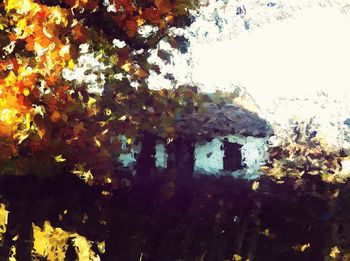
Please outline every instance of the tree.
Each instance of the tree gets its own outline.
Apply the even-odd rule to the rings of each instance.
[[[143,1],[121,0],[108,1],[96,0],[6,0],[0,6],[0,39],[1,43],[0,80],[0,168],[3,173],[22,175],[28,174],[53,175],[58,173],[72,171],[89,181],[94,177],[101,181],[110,181],[121,145],[117,135],[124,135],[133,139],[145,131],[161,133],[163,137],[174,135],[173,121],[174,115],[182,105],[183,98],[174,91],[150,91],[145,80],[150,71],[160,69],[146,62],[150,51],[156,47],[160,40],[166,40],[175,48],[181,48],[181,41],[187,40],[171,33],[170,28],[187,26],[191,21],[189,10],[197,8],[200,4],[199,0],[151,0]],[[146,36],[140,33],[141,28],[151,28],[151,33]],[[80,73],[86,76],[82,79],[76,76]],[[138,88],[132,87],[132,82],[137,83]],[[159,57],[168,58],[160,52]]]

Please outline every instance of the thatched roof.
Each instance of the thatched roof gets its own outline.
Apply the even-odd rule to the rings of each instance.
[[[197,113],[186,115],[176,123],[177,132],[184,137],[192,137],[198,139],[213,138],[219,136],[224,136],[237,133],[246,136],[263,137],[272,135],[273,131],[267,121],[259,117],[257,113],[248,110],[237,104],[218,105],[213,103],[206,103],[202,111]]]

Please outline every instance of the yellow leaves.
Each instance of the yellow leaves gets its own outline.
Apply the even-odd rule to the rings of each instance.
[[[254,181],[252,184],[252,190],[255,191],[259,188],[259,181]]]
[[[79,261],[89,260],[94,261],[100,260],[97,254],[92,251],[91,246],[91,242],[84,237],[76,233],[68,232],[60,228],[52,227],[49,221],[45,221],[42,229],[34,224],[32,224],[34,241],[34,244],[32,252],[35,254],[45,258],[48,260],[65,260],[67,248],[68,239],[72,239],[72,242],[78,256]],[[104,242],[101,242],[101,249],[103,249]]]
[[[34,241],[33,252],[38,255],[45,257],[49,260],[65,260],[65,252],[67,247],[66,244],[69,238],[69,234],[60,228],[53,228],[47,220],[44,224],[43,230],[41,229],[33,224],[32,223]]]
[[[20,142],[27,138],[31,127],[32,115],[32,109],[22,106],[16,96],[6,92],[0,96],[0,136],[5,137],[9,137],[14,136],[12,137]],[[1,90],[1,84],[0,86],[0,92]]]
[[[62,155],[58,155],[54,157],[54,160],[59,163],[66,161],[65,157],[64,159]]]
[[[57,25],[63,25],[64,27],[68,26],[68,24],[67,15],[68,15],[66,11],[56,6],[52,7],[50,9],[49,23],[54,23]]]
[[[321,176],[323,181],[329,183],[335,183],[336,181],[336,176],[334,174],[328,173],[323,173]]]
[[[4,125],[2,125],[0,120],[0,130],[1,128],[0,135],[3,136],[9,136],[13,133],[13,139],[17,140],[18,144],[22,143],[29,135],[31,129],[32,115],[29,113],[18,112],[17,114],[12,117],[10,122],[5,123],[6,126],[3,128]],[[0,109],[3,112],[7,110],[8,109],[4,109],[2,110]],[[7,133],[3,130],[6,130],[7,128]]]
[[[85,260],[97,261],[101,259],[91,250],[91,242],[86,239],[85,237],[75,234],[75,238],[72,240],[77,252],[78,256],[78,260],[84,261]]]
[[[79,163],[75,165],[75,169],[71,172],[80,178],[81,179],[88,184],[92,184],[94,178],[91,171],[90,170],[86,170],[84,164],[81,164]]]
[[[18,112],[16,109],[8,108],[4,109],[3,108],[0,112],[0,121],[1,121],[9,125],[11,125],[16,122],[17,118],[16,116]]]
[[[10,71],[10,72],[4,80],[6,85],[8,86],[12,86],[16,83],[17,79],[17,77],[13,71]]]
[[[103,240],[102,242],[98,242],[97,245],[99,252],[103,254],[104,252],[105,254],[105,243]]]
[[[341,253],[338,247],[336,246],[334,246],[331,250],[330,254],[329,255],[331,258],[336,259],[339,255]]]
[[[25,123],[24,121],[25,125],[25,129],[28,130],[30,129],[31,118],[31,114],[30,113],[26,113],[25,118]]]
[[[125,63],[125,64],[121,66],[121,70],[122,69],[127,72],[129,72],[131,70],[132,66],[133,65],[129,62]]]
[[[25,88],[23,91],[23,95],[25,96],[29,96],[30,92],[28,88]]]
[[[311,247],[311,244],[310,243],[306,243],[306,244],[294,246],[293,249],[298,251],[303,252],[307,250],[307,249]]]
[[[233,260],[236,261],[241,261],[242,259],[242,257],[240,255],[236,254],[233,255]]]
[[[8,261],[17,261],[16,256],[16,246],[14,245],[12,245],[10,249],[9,257]]]
[[[101,147],[101,142],[96,138],[98,137],[94,137],[94,141],[96,146],[99,147]]]
[[[112,179],[109,177],[105,177],[105,183],[110,184],[112,183]]]
[[[108,108],[107,107],[104,111],[104,112],[106,116],[110,116],[112,113],[112,111]]]
[[[89,108],[93,107],[96,103],[97,100],[95,98],[89,97],[87,104]]]
[[[57,6],[41,8],[43,7],[32,0],[5,0],[5,8],[7,12],[14,11],[18,14],[22,15],[26,15],[28,18],[32,18],[33,21],[36,21],[38,17],[37,16],[38,12],[41,12],[40,15],[41,16],[45,15],[49,24],[53,24],[67,26],[68,24],[67,15],[68,17],[68,11]],[[24,29],[26,25],[22,20],[20,25],[19,23],[17,28]]]
[[[271,230],[267,228],[264,229],[264,230],[259,233],[260,234],[268,238],[269,239],[275,239],[277,235],[271,232]]]
[[[127,118],[127,116],[125,115],[122,116],[117,119],[120,121],[125,121]]]
[[[261,234],[267,237],[271,236],[270,235],[270,233],[269,229],[266,229],[259,234]]]
[[[29,12],[33,7],[34,3],[30,0],[8,0],[6,1],[5,2],[5,8],[7,12],[14,10],[19,14],[25,14]]]
[[[0,241],[2,241],[2,235],[6,232],[8,220],[8,213],[10,213],[6,210],[6,206],[5,205],[1,203],[0,206]]]
[[[75,66],[75,64],[73,60],[71,60],[73,59],[69,60],[68,64],[68,68],[71,70],[73,70]]]
[[[302,245],[300,248],[301,252],[303,252],[307,249],[310,248],[311,244],[310,246],[310,243],[309,243]]]
[[[145,20],[140,17],[136,20],[136,22],[138,27],[142,26],[145,22]]]
[[[24,19],[20,19],[17,24],[17,28],[21,30],[24,30],[27,25],[27,23],[26,19],[22,18]]]
[[[108,191],[104,190],[101,192],[101,195],[105,196],[109,196],[112,194]]]
[[[46,112],[45,107],[42,105],[33,105],[34,110],[35,114],[40,115],[43,117],[44,117],[44,115]]]
[[[97,101],[97,100],[91,97],[89,97],[87,104],[87,111],[90,116],[95,115],[100,111],[100,110],[96,103]]]

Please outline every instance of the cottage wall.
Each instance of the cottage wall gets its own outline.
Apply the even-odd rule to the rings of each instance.
[[[224,165],[224,160],[223,139],[226,137],[218,137],[210,141],[197,142],[194,149],[195,159],[194,171],[198,173],[217,174],[231,174],[237,176],[242,176],[245,178],[249,179],[258,177],[258,169],[264,164],[267,159],[267,138],[246,137],[241,135],[231,135],[227,137],[230,142],[241,144],[242,164],[246,167],[242,170],[227,172],[223,171]],[[156,144],[155,163],[158,168],[166,168],[167,166],[168,157],[165,145],[161,143]],[[139,154],[140,148],[135,148],[129,153],[122,154],[119,159],[124,166],[132,167],[136,162],[137,155]]]
[[[210,173],[214,174],[220,172],[223,168],[224,150],[222,150],[222,142],[220,138],[216,138],[209,142],[203,142],[195,144],[195,171],[198,172]]]
[[[168,156],[166,152],[166,148],[164,144],[160,143],[159,142],[156,146],[156,157],[155,155],[156,160],[156,164],[157,168],[166,168],[167,166],[167,164]]]
[[[267,153],[268,146],[267,145],[267,138],[246,137],[239,135],[231,135],[227,137],[230,142],[237,143],[242,145],[241,151],[242,155],[242,163],[246,167],[242,170],[234,171],[227,174],[232,174],[238,176],[243,176],[249,179],[258,177],[258,170],[266,161],[268,156]],[[223,157],[224,159],[224,153],[222,140],[226,137],[217,137],[210,142],[202,143],[197,143],[195,149],[195,171],[199,173],[218,174],[223,174],[224,164]]]

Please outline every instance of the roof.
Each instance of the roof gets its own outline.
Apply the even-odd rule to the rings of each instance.
[[[210,138],[214,138],[218,136],[224,136],[237,133],[245,136],[264,137],[272,135],[273,131],[269,123],[265,120],[259,117],[257,113],[250,111],[235,103],[220,105],[212,103],[205,103],[201,112],[186,115],[176,122],[176,129],[179,134],[185,137],[201,138],[203,139]]]

